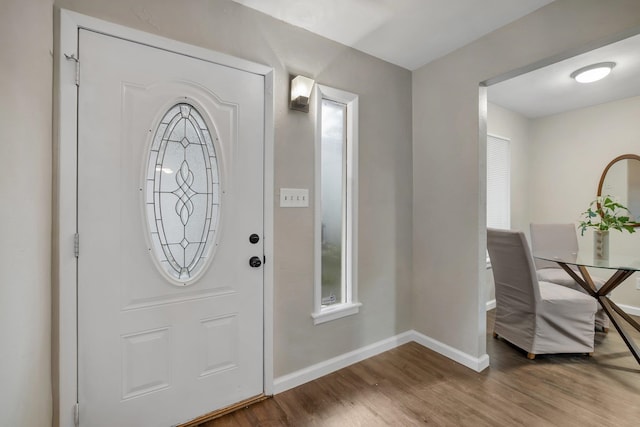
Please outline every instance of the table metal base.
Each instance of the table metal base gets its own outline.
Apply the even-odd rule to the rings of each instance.
[[[622,326],[618,320],[613,314],[614,311],[631,326],[640,332],[640,324],[626,313],[607,296],[612,291],[636,271],[626,270],[617,270],[606,282],[600,289],[597,289],[586,267],[582,266],[577,266],[582,276],[581,277],[571,268],[567,264],[556,260],[557,263],[590,295],[597,299],[600,304],[612,323],[623,339],[638,363],[640,364],[640,349],[635,343],[630,335]]]

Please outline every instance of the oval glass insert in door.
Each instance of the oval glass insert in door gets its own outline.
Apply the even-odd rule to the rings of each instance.
[[[194,106],[186,103],[179,103],[170,108],[162,118],[155,132],[148,156],[145,199],[146,215],[151,245],[149,249],[161,272],[174,284],[184,286],[193,283],[207,267],[212,257],[215,246],[220,213],[220,176],[214,141],[216,135],[212,133],[201,115]]]

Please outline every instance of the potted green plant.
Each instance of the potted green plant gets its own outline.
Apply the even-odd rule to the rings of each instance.
[[[594,228],[594,254],[597,259],[607,259],[609,251],[608,236],[609,230],[627,231],[630,233],[635,233],[635,225],[631,222],[628,208],[620,203],[616,202],[612,197],[608,195],[604,197],[599,197],[591,202],[588,209],[582,213],[583,220],[579,222],[579,227],[583,236],[587,228]]]

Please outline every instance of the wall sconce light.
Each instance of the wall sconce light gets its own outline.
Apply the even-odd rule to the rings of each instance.
[[[306,112],[309,113],[309,100],[314,83],[315,80],[299,75],[297,76],[290,76],[290,100],[289,109]]]
[[[607,76],[615,66],[617,64],[614,62],[603,62],[584,67],[577,70],[571,73],[570,77],[581,83],[589,83],[597,81]]]

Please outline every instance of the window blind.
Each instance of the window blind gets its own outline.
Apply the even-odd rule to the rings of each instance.
[[[510,140],[488,135],[487,140],[487,227],[503,229],[510,229]]]

